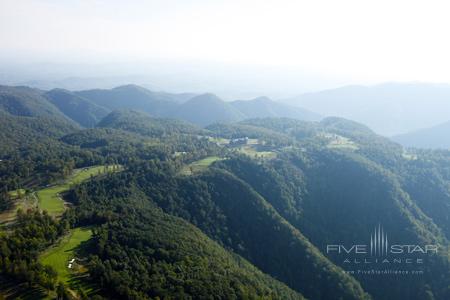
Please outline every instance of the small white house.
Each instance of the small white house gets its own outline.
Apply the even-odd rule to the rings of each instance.
[[[70,263],[74,263],[75,259],[76,258],[74,258],[70,260]]]
[[[69,263],[68,268],[71,269],[72,267],[72,263]]]

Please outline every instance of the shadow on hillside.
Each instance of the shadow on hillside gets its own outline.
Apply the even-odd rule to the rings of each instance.
[[[6,299],[18,299],[18,298],[27,300],[42,299],[47,298],[47,292],[43,288],[35,286],[30,287],[27,283],[20,283],[15,280],[3,277],[0,277],[0,294],[5,296]]]

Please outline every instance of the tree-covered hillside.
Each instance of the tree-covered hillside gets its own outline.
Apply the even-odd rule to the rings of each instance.
[[[26,87],[22,87],[0,86],[0,111],[3,111],[13,115],[33,117],[39,116],[59,118],[63,119],[66,117],[58,109],[45,98],[43,91]]]
[[[46,93],[45,92],[45,97],[62,112],[67,116],[79,124],[84,127],[93,127],[103,118],[111,111],[77,95],[69,91],[60,89],[54,89]]]
[[[101,120],[79,126],[59,112],[49,116],[45,111],[21,115],[3,108],[0,112],[0,296],[9,299],[26,296],[25,291],[32,291],[35,298],[84,299],[334,299],[450,299],[450,262],[448,253],[450,222],[450,152],[404,148],[376,134],[364,125],[340,118],[328,118],[312,122],[286,118],[260,118],[214,123],[203,129],[181,120],[151,117],[146,111],[112,108]],[[403,253],[390,253],[383,257],[357,254],[353,245],[373,246],[374,228],[382,228],[388,245],[437,246],[438,251],[425,252],[406,247]],[[385,269],[418,272],[407,276],[367,274],[355,271],[380,271]],[[80,93],[69,93],[79,109],[84,110],[84,101],[94,102]],[[177,107],[191,102],[158,93],[160,101],[171,101]],[[138,102],[154,95],[134,87],[122,87],[116,95],[131,89],[142,96]],[[401,259],[401,262],[354,262],[374,258]],[[59,214],[47,213],[44,208],[58,204]],[[76,244],[66,254],[58,256],[58,250],[69,245]],[[83,231],[91,233],[79,241],[73,233]],[[328,245],[340,246],[341,253],[328,251]],[[422,263],[406,263],[405,259],[421,259]],[[45,104],[59,111],[48,99],[42,97]],[[43,259],[51,252],[56,259]]]

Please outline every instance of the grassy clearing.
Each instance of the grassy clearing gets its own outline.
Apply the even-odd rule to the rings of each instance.
[[[23,189],[16,189],[18,190],[10,191],[8,192],[9,196],[13,199],[19,198],[20,196],[24,196],[26,193],[27,192]]]
[[[208,137],[208,140],[215,143],[220,146],[228,145],[230,143],[230,139],[223,138],[217,137]]]
[[[239,148],[238,147],[237,151],[244,154],[249,156],[253,158],[259,158],[272,159],[276,157],[276,153],[271,151],[260,151],[251,146],[244,146]]]
[[[418,158],[419,157],[415,154],[412,154],[405,151],[402,153],[402,157],[407,160],[417,160]]]
[[[254,139],[250,138],[249,140],[248,138],[247,144],[250,145],[257,145],[261,144],[259,140],[258,139]]]
[[[115,171],[120,170],[120,166],[118,165],[116,166],[97,166],[75,170],[72,176],[61,184],[59,184],[39,190],[37,193],[39,200],[39,208],[42,210],[47,210],[48,213],[52,215],[59,215],[63,213],[65,209],[64,202],[60,197],[59,194],[69,190],[71,186],[78,184],[88,179],[92,176],[100,175],[106,172],[111,172]]]
[[[349,139],[345,137],[339,137],[341,138],[330,141],[327,147],[333,149],[342,149],[357,150],[360,148],[354,142]]]
[[[45,210],[52,215],[56,215],[62,213],[65,209],[64,205],[64,201],[60,198],[58,194],[65,191],[70,188],[64,185],[58,186],[60,185],[49,188],[47,188],[37,192],[39,200],[39,207],[41,210]]]
[[[355,143],[351,142],[352,143],[331,143],[327,145],[328,148],[337,149],[345,149],[354,150],[358,150],[359,148]]]
[[[39,257],[39,261],[44,265],[52,266],[58,273],[58,281],[68,283],[72,276],[77,274],[80,270],[80,266],[76,259],[70,270],[68,267],[69,261],[75,257],[75,253],[80,244],[89,240],[92,236],[92,231],[88,228],[75,228],[56,245],[45,252]]]
[[[359,148],[356,143],[355,143],[348,138],[342,136],[336,135],[334,135],[333,138],[331,138],[327,146],[328,148],[341,149],[358,150]]]
[[[183,167],[182,171],[181,169],[181,174],[184,175],[190,175],[194,173],[200,172],[208,168],[211,164],[215,162],[215,161],[222,160],[222,158],[215,156],[210,156],[205,158],[191,163]]]
[[[270,148],[266,147],[264,141],[261,141],[257,139],[249,138],[251,139],[247,139],[245,144],[240,144],[232,145],[232,149],[233,149],[238,152],[244,154],[253,158],[257,158],[272,159],[276,157],[276,153],[269,150],[273,150]]]

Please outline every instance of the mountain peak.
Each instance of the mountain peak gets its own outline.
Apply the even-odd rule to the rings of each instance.
[[[214,94],[210,93],[206,93],[194,97],[181,105],[180,105],[175,113],[175,117],[177,117],[202,126],[208,125],[217,122],[229,122],[243,120],[246,116],[237,109]]]
[[[225,102],[216,95],[212,93],[205,93],[194,97],[187,101],[188,102],[208,101],[222,102]]]
[[[150,91],[143,87],[139,86],[135,84],[127,84],[119,86],[118,86],[112,89],[113,90],[136,90],[150,92]]]
[[[284,117],[303,120],[310,121],[316,121],[320,119],[319,115],[307,110],[298,107],[294,107],[283,103],[277,102],[265,96],[261,96],[250,100],[239,100],[231,102],[231,105],[240,111],[248,117],[246,118],[255,118],[278,117]]]
[[[253,101],[263,103],[273,103],[274,101],[268,97],[266,96],[262,96],[255,98],[249,101]]]

